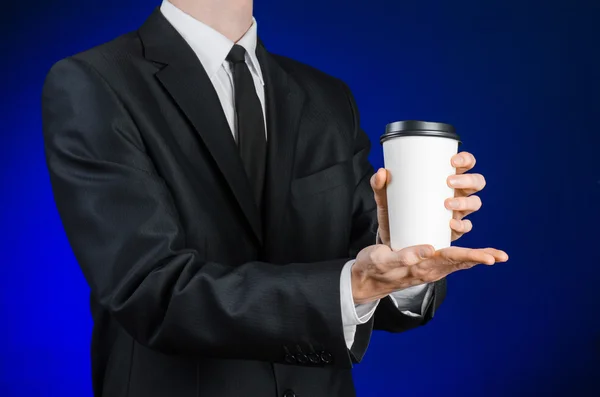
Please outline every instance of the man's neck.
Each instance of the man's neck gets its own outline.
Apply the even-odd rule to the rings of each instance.
[[[253,0],[168,0],[175,6],[187,14],[216,30],[234,42],[236,42],[242,37],[252,24]]]

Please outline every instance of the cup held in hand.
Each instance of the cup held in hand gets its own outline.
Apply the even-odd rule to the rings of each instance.
[[[383,146],[385,166],[391,177],[387,185],[387,197],[391,247],[397,249],[423,244],[430,244],[437,250],[450,246],[451,240],[450,220],[452,219],[452,211],[445,208],[444,204],[445,198],[454,197],[454,190],[447,185],[447,178],[456,172],[450,160],[457,153],[460,140],[453,126],[444,123],[417,121],[411,120],[391,123],[386,126],[386,131],[379,140]]]

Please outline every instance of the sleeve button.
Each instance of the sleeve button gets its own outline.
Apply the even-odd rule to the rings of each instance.
[[[307,355],[303,353],[300,353],[296,355],[296,359],[298,363],[303,364],[304,364],[308,363],[308,359]]]
[[[309,361],[313,364],[319,364],[321,363],[321,359],[319,355],[313,352],[314,353],[309,353],[308,356]]]
[[[296,357],[295,359],[294,355],[288,353],[288,354],[285,355],[285,362],[289,364],[295,364],[296,362]]]
[[[333,356],[328,352],[324,351],[322,351],[320,355],[322,362],[326,364],[330,364],[333,360]]]

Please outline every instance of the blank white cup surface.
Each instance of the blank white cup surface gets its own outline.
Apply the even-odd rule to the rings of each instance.
[[[387,185],[387,197],[390,228],[391,248],[398,249],[423,244],[431,244],[436,250],[450,246],[451,242],[450,221],[452,217],[452,211],[447,209],[444,204],[446,199],[454,196],[454,189],[448,186],[446,178],[455,173],[455,169],[451,164],[451,158],[458,152],[458,140],[439,136],[399,136],[383,141],[384,162],[391,178]]]

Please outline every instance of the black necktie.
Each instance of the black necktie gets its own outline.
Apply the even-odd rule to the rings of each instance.
[[[226,58],[232,65],[235,99],[235,105],[237,117],[238,149],[247,174],[254,191],[254,195],[258,207],[260,210],[264,183],[266,154],[267,149],[262,106],[258,97],[251,73],[245,61],[245,50],[242,46],[235,44]]]

